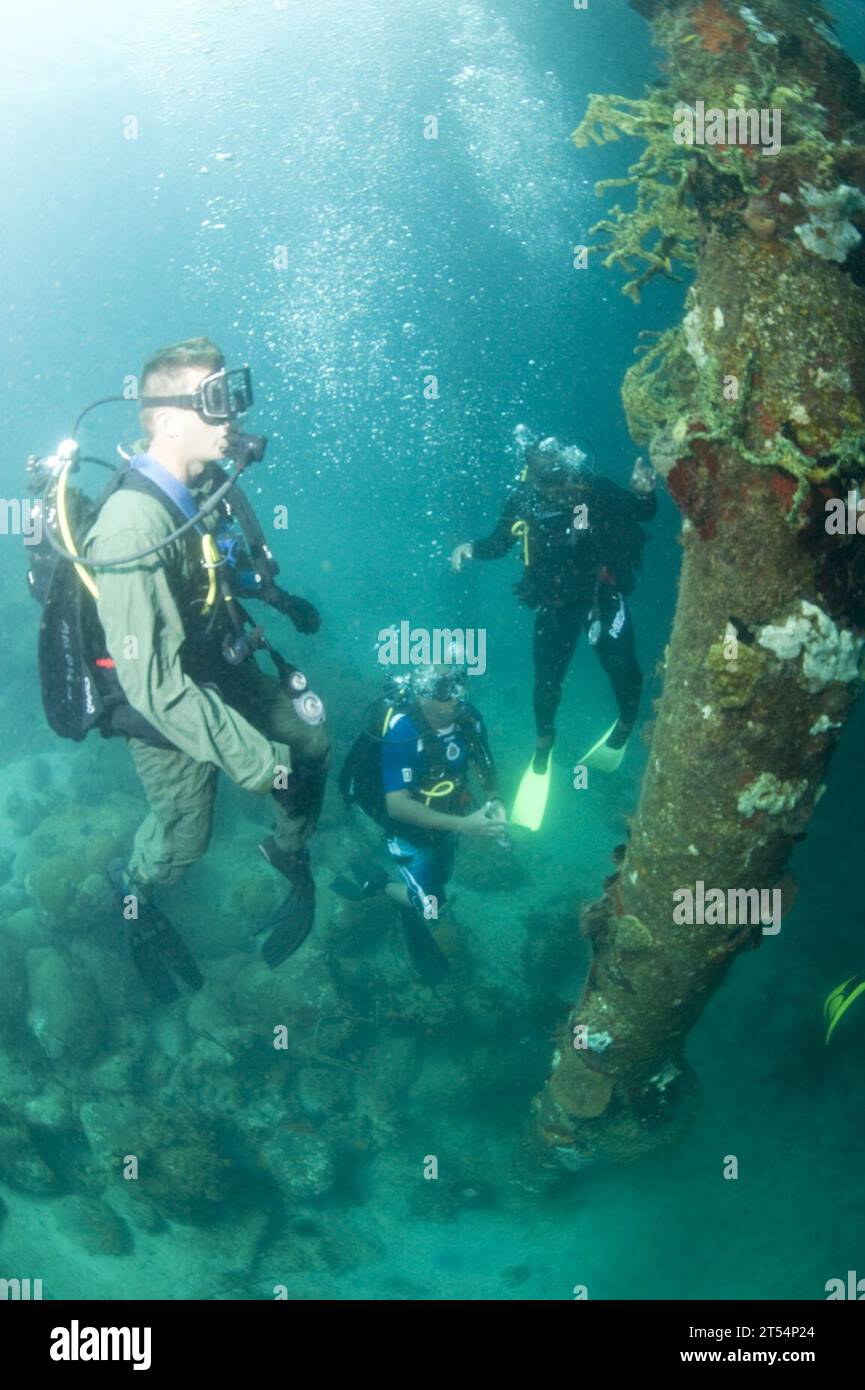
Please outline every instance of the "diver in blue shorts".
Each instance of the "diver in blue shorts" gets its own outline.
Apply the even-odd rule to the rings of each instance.
[[[399,906],[408,949],[416,969],[429,984],[440,983],[450,966],[424,923],[437,919],[453,869],[457,837],[461,834],[502,840],[505,811],[497,792],[497,779],[482,717],[467,701],[466,669],[458,665],[417,666],[410,677],[393,682],[391,691],[367,710],[364,726],[347,759],[339,781],[346,803],[356,803],[385,830],[387,847],[402,880],[396,882],[379,866],[355,866],[355,881],[340,875],[332,885],[337,893],[354,901],[383,893]],[[488,801],[475,811],[467,783],[470,768],[474,768]]]

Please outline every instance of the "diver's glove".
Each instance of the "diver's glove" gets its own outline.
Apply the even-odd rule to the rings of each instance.
[[[321,618],[317,609],[303,598],[289,594],[274,585],[272,590],[263,595],[270,604],[280,612],[289,617],[298,632],[308,635],[316,633],[321,626]]]

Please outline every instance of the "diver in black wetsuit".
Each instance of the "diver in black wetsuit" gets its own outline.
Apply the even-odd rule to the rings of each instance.
[[[536,747],[532,765],[535,776],[546,776],[555,733],[554,720],[560,702],[563,682],[583,627],[609,678],[619,710],[616,723],[582,761],[608,771],[618,765],[636,718],[643,678],[636,658],[633,627],[625,596],[632,588],[646,534],[639,523],[651,520],[657,511],[654,471],[638,458],[631,480],[631,492],[593,471],[586,454],[576,446],[566,447],[553,438],[526,447],[524,470],[507,495],[496,529],[487,537],[458,545],[450,559],[458,571],[466,559],[498,560],[520,542],[526,571],[515,589],[522,603],[537,610],[534,633]]]

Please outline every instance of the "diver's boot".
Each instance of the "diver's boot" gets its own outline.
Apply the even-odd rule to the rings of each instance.
[[[340,874],[330,883],[331,890],[341,897],[349,901],[358,902],[384,893],[386,886],[390,880],[386,871],[380,866],[374,865],[369,867],[361,863],[353,863],[351,867],[353,878]]]
[[[274,838],[270,837],[258,846],[264,858],[292,884],[292,892],[283,902],[274,915],[256,934],[268,933],[260,949],[261,957],[270,968],[275,968],[300,948],[312,929],[315,913],[315,883],[311,872],[308,852],[304,849],[294,852],[281,851]]]
[[[450,963],[425,925],[423,920],[414,908],[400,907],[399,913],[408,952],[415,969],[427,985],[433,988],[442,983],[451,971]]]
[[[606,748],[616,751],[624,748],[632,732],[633,725],[627,725],[619,718],[614,727],[612,732],[606,741]]]
[[[578,760],[578,764],[604,772],[615,772],[621,764],[633,726],[626,724],[619,718],[594,745]]]
[[[537,746],[534,755],[532,765],[532,770],[536,776],[543,776],[546,774],[552,750],[552,743],[542,746]]]
[[[136,914],[129,922],[128,939],[132,961],[147,987],[160,1003],[170,1003],[177,999],[180,993],[173,977],[177,976],[192,990],[201,989],[204,979],[192,954],[169,920],[141,892],[141,887],[131,876],[122,860],[116,859],[108,865],[108,876],[125,912],[131,898],[135,902]]]

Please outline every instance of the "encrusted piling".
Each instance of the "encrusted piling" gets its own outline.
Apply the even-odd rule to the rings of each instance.
[[[625,290],[637,303],[654,278],[696,267],[681,324],[655,339],[627,375],[622,394],[635,443],[647,447],[683,517],[683,566],[658,718],[629,844],[581,923],[593,954],[583,993],[564,1025],[549,1081],[535,1102],[534,1140],[543,1160],[574,1168],[656,1152],[682,1132],[697,1082],[684,1057],[686,1035],[737,954],[768,939],[770,949],[784,949],[777,922],[725,908],[691,924],[675,908],[685,890],[764,890],[783,894],[786,861],[822,793],[824,773],[858,692],[865,620],[865,535],[857,534],[856,487],[865,472],[865,90],[860,69],[840,49],[825,10],[808,0],[632,0],[667,53],[666,82],[640,100],[595,96],[574,140],[579,147],[626,135],[644,138],[647,148],[626,181],[637,195],[634,209],[616,207],[599,226],[608,263],[633,274]],[[731,125],[728,112],[758,116]]]

